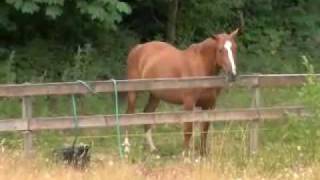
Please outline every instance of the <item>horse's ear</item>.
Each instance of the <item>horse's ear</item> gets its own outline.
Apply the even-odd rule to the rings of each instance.
[[[237,28],[237,29],[230,33],[229,35],[233,38],[235,38],[237,35],[239,31],[239,28]]]

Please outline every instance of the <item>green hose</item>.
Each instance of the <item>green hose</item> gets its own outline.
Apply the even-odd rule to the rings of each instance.
[[[117,81],[114,79],[109,79],[113,82],[114,90],[115,106],[115,111],[114,114],[115,112],[116,123],[117,137],[118,143],[119,153],[121,160],[124,157],[122,148],[121,143],[121,132],[120,128],[119,113],[119,109],[118,96],[118,92]]]
[[[118,89],[116,80],[112,79],[111,80],[113,83],[114,89],[115,107],[114,111],[116,120],[117,138],[118,143],[119,153],[121,159],[124,157],[122,148],[121,143],[121,134],[119,116],[119,112],[118,93]],[[73,142],[73,147],[74,147],[77,141],[78,137],[78,130],[79,120],[77,115],[76,100],[75,95],[72,95],[72,99],[73,115],[73,121],[75,133],[75,138]],[[86,87],[89,91],[89,92],[94,93],[94,90],[90,85],[83,81],[79,80],[75,81],[81,84]]]
[[[84,86],[88,89],[90,93],[94,93],[95,92],[93,88],[86,82],[81,80],[78,80],[75,82],[79,83]]]
[[[79,121],[77,111],[76,99],[75,94],[72,94],[71,99],[72,103],[73,115],[73,125],[75,137],[72,144],[72,148],[74,148],[77,142],[79,134],[79,130],[78,125],[79,127]],[[78,80],[75,82],[79,83],[84,86],[88,89],[90,93],[94,93],[94,91],[91,87],[90,85],[85,82],[81,80]]]

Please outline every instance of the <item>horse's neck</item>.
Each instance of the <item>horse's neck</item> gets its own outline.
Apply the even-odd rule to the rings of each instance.
[[[192,52],[200,57],[196,58],[197,59],[199,59],[206,69],[207,72],[206,73],[208,76],[215,75],[219,73],[219,69],[215,62],[216,60],[215,55],[216,57],[215,50],[216,46],[215,41],[209,38],[201,42],[196,44],[193,44],[186,50]]]

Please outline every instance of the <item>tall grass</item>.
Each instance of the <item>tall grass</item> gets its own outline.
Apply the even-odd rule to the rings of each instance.
[[[52,162],[45,159],[41,159],[37,158],[33,159],[25,159],[20,157],[13,153],[0,153],[0,179],[13,180],[17,180],[21,179],[28,180],[51,180],[55,179],[66,180],[71,180],[75,179],[82,180],[99,180],[103,179],[126,180],[145,180],[143,179],[154,180],[164,179],[173,180],[186,180],[201,179],[205,180],[222,179],[231,180],[238,179],[259,180],[268,179],[272,180],[295,179],[303,179],[314,180],[320,178],[320,168],[319,164],[313,164],[307,167],[295,168],[283,168],[279,169],[274,173],[259,170],[254,165],[247,168],[239,168],[229,164],[221,166],[219,163],[214,163],[188,164],[180,162],[171,163],[161,167],[147,167],[142,163],[130,164],[123,162],[106,161],[102,162],[95,161],[86,169],[82,171],[71,168],[65,165],[52,163]]]

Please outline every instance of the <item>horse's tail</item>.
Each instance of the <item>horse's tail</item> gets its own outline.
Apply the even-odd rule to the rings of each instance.
[[[143,45],[139,44],[135,46],[134,46],[130,51],[127,58],[127,80],[134,79],[139,79],[140,74],[139,70],[140,58],[140,54],[142,46]],[[128,95],[127,93],[131,93],[129,92],[125,93]]]
[[[127,58],[127,79],[135,79],[139,78],[139,62],[141,49],[143,45],[139,44],[135,46],[130,50],[130,51]]]
[[[141,49],[143,48],[143,45],[139,44],[134,47],[130,51],[127,58],[127,78],[128,80],[133,79],[139,79],[140,77],[140,69],[139,71]],[[136,100],[136,96],[137,96],[135,91],[127,91],[123,97],[125,101],[126,100],[128,102],[127,113],[133,113],[134,111],[135,104]]]

